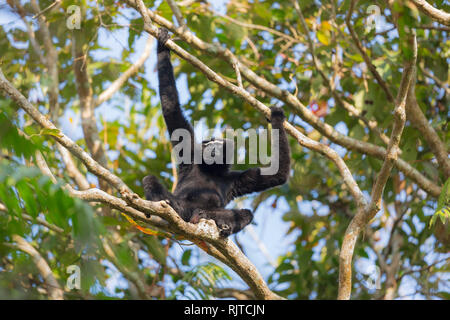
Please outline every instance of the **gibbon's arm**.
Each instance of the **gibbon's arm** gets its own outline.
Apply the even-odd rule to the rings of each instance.
[[[249,193],[262,191],[286,183],[288,179],[290,171],[290,151],[288,142],[283,123],[285,118],[283,110],[277,107],[271,107],[271,117],[272,129],[279,129],[279,165],[278,172],[273,175],[261,175],[261,168],[252,168],[242,172],[243,173],[238,174],[233,184],[232,194],[235,198]]]
[[[194,144],[194,133],[191,125],[184,116],[180,106],[179,99],[174,76],[173,69],[170,59],[170,50],[165,45],[165,43],[169,37],[167,29],[160,29],[159,33],[157,49],[157,63],[160,99],[164,118],[168,129],[170,137],[174,131],[179,128],[188,130],[191,135],[191,143]],[[178,142],[173,142],[175,146]]]

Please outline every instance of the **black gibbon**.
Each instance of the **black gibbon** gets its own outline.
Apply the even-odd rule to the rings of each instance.
[[[193,128],[184,116],[181,110],[170,57],[170,50],[164,45],[169,37],[167,29],[161,28],[159,32],[157,50],[157,66],[159,82],[159,91],[163,114],[174,147],[181,142],[173,140],[172,133],[177,129],[185,129],[190,134],[192,150],[201,147],[202,152],[206,148],[213,148],[211,155],[219,155],[222,161],[206,161],[203,155],[199,165],[194,163],[192,151],[191,159],[188,163],[181,162],[177,169],[178,179],[174,192],[170,193],[158,180],[155,176],[149,175],[142,180],[147,200],[154,201],[166,200],[186,222],[198,223],[200,219],[213,219],[220,231],[220,235],[225,237],[238,232],[251,222],[253,218],[252,211],[245,209],[225,209],[226,205],[235,198],[247,194],[261,191],[284,184],[288,179],[290,168],[290,150],[283,124],[285,118],[283,110],[277,107],[271,107],[271,119],[272,129],[279,129],[279,163],[278,172],[273,175],[261,175],[261,168],[253,168],[243,171],[230,171],[230,165],[227,160],[227,148],[235,148],[230,140],[214,139],[203,141],[201,145],[195,143]]]

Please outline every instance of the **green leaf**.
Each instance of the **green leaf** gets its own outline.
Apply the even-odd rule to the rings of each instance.
[[[40,135],[48,135],[58,137],[62,137],[62,134],[60,130],[58,129],[49,129],[45,128],[40,131]]]
[[[182,265],[188,266],[189,265],[189,261],[191,257],[192,253],[192,250],[190,249],[184,251],[181,259],[182,263]]]

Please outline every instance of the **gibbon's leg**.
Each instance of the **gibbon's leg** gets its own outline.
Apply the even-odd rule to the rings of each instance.
[[[165,200],[186,222],[185,216],[187,215],[186,210],[184,205],[181,205],[180,200],[178,199],[164,187],[156,177],[152,175],[147,175],[149,176],[144,177],[143,182],[144,190],[146,199],[150,201],[160,201]]]
[[[158,201],[165,200],[169,202],[169,205],[172,200],[173,200],[173,196],[159,181],[156,177],[152,175],[147,175],[149,176],[144,177],[143,182],[144,190],[146,199],[150,201]]]
[[[252,221],[253,215],[251,211],[246,209],[220,209],[209,209],[211,210],[196,209],[193,214],[189,222],[194,224],[198,223],[200,219],[209,219],[214,220],[216,224],[220,231],[220,236],[227,237],[232,234],[236,233],[240,231]]]

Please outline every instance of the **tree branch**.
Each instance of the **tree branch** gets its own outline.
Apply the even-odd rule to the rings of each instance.
[[[94,108],[100,105],[104,102],[108,100],[121,88],[124,83],[142,67],[150,55],[151,50],[153,41],[153,37],[149,37],[146,43],[144,50],[142,54],[136,62],[132,64],[129,69],[128,69],[118,78],[104,91],[93,101]]]
[[[445,180],[450,177],[450,160],[448,157],[448,151],[446,146],[427,119],[418,104],[415,94],[415,85],[413,82],[411,89],[408,94],[406,107],[407,113],[407,119],[410,121],[411,125],[417,129],[425,140],[430,148],[432,152],[436,157],[436,159],[439,165],[439,169],[444,173]]]
[[[182,27],[186,27],[186,24],[183,16],[178,6],[175,2],[174,0],[166,0],[176,18],[178,25]]]
[[[447,26],[450,26],[450,14],[442,10],[435,8],[426,1],[424,0],[411,0],[409,1],[413,2],[420,11],[429,17]]]
[[[347,27],[348,28],[353,41],[358,49],[364,61],[368,68],[375,78],[378,83],[384,91],[389,102],[393,103],[394,99],[392,94],[389,89],[388,86],[376,69],[376,68],[372,63],[369,57],[365,51],[355,31],[351,22],[351,16],[353,12],[355,4],[359,0],[351,0],[350,6],[347,13],[345,20]]]
[[[128,214],[132,217],[158,227],[164,228],[194,242],[202,240],[210,244],[209,253],[222,261],[232,268],[248,285],[258,299],[278,299],[282,298],[270,291],[264,280],[255,267],[236,246],[231,240],[220,237],[213,221],[209,220],[202,220],[197,226],[186,222],[164,201],[156,202],[142,200],[130,190],[122,180],[101,166],[69,138],[62,133],[52,135],[52,138],[65,147],[85,164],[89,171],[108,182],[111,186],[115,187],[126,201],[110,195],[98,189],[92,189],[84,191],[79,191],[68,188],[69,192],[74,196],[86,201],[101,202]],[[49,129],[57,129],[52,122],[31,105],[28,101],[4,76],[0,68],[0,90],[11,97],[15,103],[43,127]],[[166,221],[170,224],[161,223],[157,224],[155,215]],[[154,216],[147,219],[146,214]]]
[[[63,229],[55,225],[51,224],[45,220],[39,217],[34,218],[26,213],[22,212],[21,217],[26,220],[34,223],[35,222],[44,226],[51,230],[56,232],[59,233],[64,233]],[[8,213],[7,207],[0,203],[0,212],[7,213]]]
[[[364,125],[376,133],[381,140],[387,145],[390,139],[381,131],[377,122],[373,120],[369,120],[364,117],[359,110],[341,98],[340,94],[336,90],[332,84],[332,80],[328,79],[323,70],[322,71],[322,66],[315,53],[314,43],[310,36],[308,27],[305,20],[301,9],[299,4],[297,0],[291,0],[298,15],[300,19],[302,25],[305,30],[305,36],[307,39],[309,50],[310,51],[315,68],[319,73],[323,80],[325,84],[329,89],[331,93],[338,105],[345,109],[349,114],[355,117],[361,121]]]
[[[372,144],[349,137],[338,132],[333,127],[322,121],[310,110],[299,101],[298,98],[286,90],[281,89],[255,73],[241,62],[240,67],[240,72],[252,85],[270,95],[282,101],[299,113],[301,118],[333,142],[342,146],[348,149],[357,151],[384,160],[386,153],[386,149]],[[204,53],[221,57],[232,66],[236,58],[231,51],[219,45],[206,43],[189,31],[182,28],[177,28],[169,21],[147,9],[147,20],[152,20],[170,30],[189,44]],[[407,162],[401,159],[397,159],[394,164],[408,177],[417,183],[421,188],[435,197],[440,196],[441,188],[431,181],[414,168]],[[219,83],[208,71],[193,64],[211,80],[224,87],[223,83]],[[136,0],[124,0],[128,5],[139,11]],[[157,27],[153,27],[145,31],[156,37]],[[186,56],[180,56],[184,59],[192,63]],[[267,116],[267,112],[263,113]]]
[[[414,73],[417,56],[417,44],[415,34],[405,40],[413,53],[411,58],[405,61],[403,73],[401,82],[396,101],[396,106],[394,112],[394,123],[384,162],[372,189],[371,201],[367,207],[363,210],[359,210],[355,216],[351,221],[345,233],[340,253],[339,282],[338,299],[350,299],[352,283],[351,279],[352,271],[352,259],[356,241],[360,233],[380,209],[381,199],[386,183],[398,154],[400,140],[406,120],[406,114],[405,109],[408,92],[411,84],[414,78]]]
[[[15,248],[20,250],[30,255],[38,270],[45,282],[50,299],[55,300],[63,300],[64,293],[52,272],[52,271],[48,264],[45,260],[35,248],[24,239],[18,235],[13,235],[12,238],[16,243]]]
[[[73,65],[76,81],[76,85],[80,102],[82,128],[87,147],[95,160],[99,162],[103,167],[107,167],[107,161],[105,151],[101,140],[99,134],[96,122],[95,112],[93,101],[93,96],[90,78],[87,72],[87,57],[83,50],[83,36],[82,31],[74,30],[72,41],[72,49],[74,61]],[[107,190],[107,186],[100,180],[101,188]]]
[[[365,206],[366,203],[363,195],[346,164],[336,151],[332,149],[328,146],[311,139],[304,135],[287,121],[285,121],[284,126],[287,132],[297,140],[299,144],[322,154],[334,162],[342,176],[344,181],[355,200],[359,206]],[[270,109],[254,97],[243,88],[235,85],[224,79],[194,56],[190,54],[169,39],[166,43],[166,46],[179,56],[190,63],[204,73],[208,79],[218,84],[232,93],[240,97],[246,101],[252,106],[268,118],[270,117]],[[144,21],[144,30],[156,37],[158,36],[158,28],[152,25],[149,11],[144,5],[141,0],[136,1],[129,0],[125,1],[131,6],[135,8],[141,13]],[[237,59],[233,54],[230,59]],[[185,39],[187,34],[183,33]],[[241,70],[245,67],[241,65]]]

